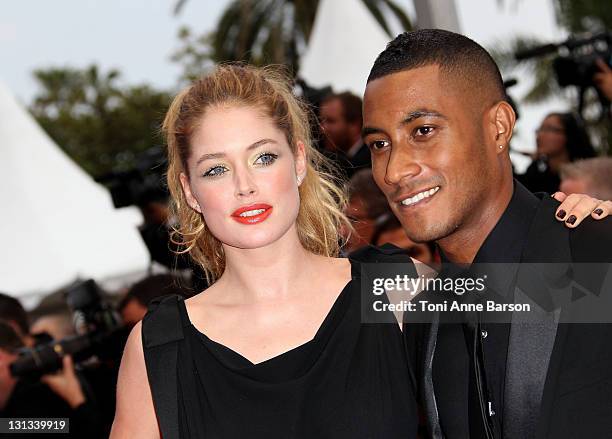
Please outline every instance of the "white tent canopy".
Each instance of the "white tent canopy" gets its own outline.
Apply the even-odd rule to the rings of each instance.
[[[299,76],[305,80],[310,86],[319,87],[331,85],[335,92],[350,91],[361,97],[365,90],[366,80],[370,70],[378,54],[383,51],[390,38],[376,21],[361,0],[321,0],[318,7],[317,13],[307,49],[301,61]]]
[[[0,241],[2,245],[0,252],[0,291],[22,298],[26,306],[31,307],[45,294],[78,279],[93,278],[103,284],[144,274],[149,263],[149,255],[136,228],[141,217],[130,209],[116,210],[106,189],[98,184],[68,157],[61,150],[38,125],[30,114],[16,101],[7,88],[0,82],[0,209],[1,214]]]

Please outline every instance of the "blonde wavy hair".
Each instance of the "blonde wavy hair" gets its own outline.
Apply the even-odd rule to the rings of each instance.
[[[312,146],[309,118],[311,113],[308,107],[291,92],[291,81],[283,68],[276,66],[259,68],[249,65],[232,63],[219,65],[211,72],[180,92],[174,99],[165,117],[162,128],[167,142],[168,165],[167,182],[172,199],[171,210],[179,222],[171,232],[171,241],[179,246],[177,253],[189,253],[192,259],[202,267],[209,282],[213,282],[220,277],[225,268],[225,260],[222,244],[207,228],[201,214],[191,208],[188,204],[180,182],[180,173],[189,176],[187,161],[191,152],[190,139],[208,109],[222,105],[231,105],[253,107],[264,111],[285,135],[291,150],[295,155],[298,141],[304,142],[308,172],[299,187],[300,206],[296,224],[300,242],[304,248],[315,254],[333,257],[339,254],[340,228],[352,231],[352,226],[344,214],[347,198],[336,169],[327,159]]]

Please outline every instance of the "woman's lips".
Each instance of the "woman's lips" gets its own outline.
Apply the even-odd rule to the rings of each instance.
[[[242,224],[256,224],[261,222],[265,220],[271,214],[272,210],[272,206],[265,204],[260,203],[242,207],[233,212],[231,216],[233,219]]]

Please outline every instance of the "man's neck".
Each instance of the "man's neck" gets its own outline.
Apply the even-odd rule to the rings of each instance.
[[[482,203],[481,208],[470,217],[467,222],[462,224],[454,233],[436,242],[444,253],[444,254],[451,262],[458,263],[472,263],[476,255],[484,242],[502,216],[509,204],[513,194],[513,180],[509,178],[509,182],[503,183],[502,188]]]

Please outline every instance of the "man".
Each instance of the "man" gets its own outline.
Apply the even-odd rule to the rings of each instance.
[[[347,178],[351,178],[354,173],[360,169],[370,167],[371,163],[370,152],[361,139],[362,121],[362,102],[359,97],[349,92],[337,94],[332,94],[323,99],[319,112],[321,128],[323,133],[322,139],[325,153],[333,160],[338,163],[339,167],[343,170]]]
[[[496,295],[512,303],[523,293],[515,289],[518,262],[608,262],[612,260],[612,224],[609,219],[598,222],[588,221],[578,229],[570,230],[579,223],[577,217],[558,210],[556,217],[572,227],[566,228],[554,220],[558,203],[550,197],[538,198],[513,180],[508,148],[515,122],[515,113],[506,101],[501,75],[490,55],[480,46],[466,37],[442,30],[423,30],[399,35],[378,57],[370,73],[364,98],[364,140],[371,150],[374,177],[412,241],[418,242],[437,241],[443,260],[452,263],[508,263],[498,272],[489,273],[485,295]],[[482,313],[465,313],[458,322],[438,324],[436,311],[425,324],[405,324],[404,331],[429,434],[437,438],[609,437],[612,426],[612,343],[612,325],[565,324],[565,308],[543,313],[542,321],[532,325],[517,324],[517,313],[510,314],[508,323],[489,324]],[[607,204],[596,212],[602,214],[611,207]]]
[[[35,342],[34,338],[30,335],[30,325],[27,313],[21,304],[16,298],[0,292],[0,320],[4,321],[10,325],[25,345],[30,347],[34,346]]]
[[[102,437],[100,430],[100,419],[97,406],[92,400],[91,395],[87,396],[83,388],[84,384],[76,374],[71,356],[63,356],[63,367],[56,373],[43,375],[40,381],[24,379],[12,376],[10,365],[19,358],[18,350],[24,347],[22,340],[12,326],[0,320],[0,418],[69,418],[69,427],[70,433],[65,435],[66,438],[95,438]],[[40,437],[36,434],[27,434],[16,437]]]
[[[560,190],[566,194],[579,193],[587,194],[595,198],[607,200],[612,199],[612,157],[598,157],[596,158],[581,160],[563,165],[560,171],[561,183]]]
[[[181,280],[176,276],[169,274],[156,274],[148,277],[134,284],[126,294],[119,304],[118,308],[123,321],[126,326],[132,327],[145,316],[149,302],[153,299],[164,295],[177,294],[187,298],[192,295],[190,291],[180,285]]]

